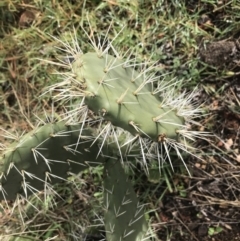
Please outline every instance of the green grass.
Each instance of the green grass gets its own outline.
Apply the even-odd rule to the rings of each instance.
[[[109,0],[104,1],[44,0],[38,1],[2,0],[0,4],[0,126],[11,133],[31,130],[37,123],[35,115],[44,116],[44,110],[50,114],[53,102],[50,96],[39,97],[45,87],[61,80],[53,72],[63,70],[41,60],[55,61],[64,58],[63,54],[54,47],[61,46],[53,37],[68,40],[75,27],[83,52],[90,50],[89,41],[81,27],[95,36],[99,35],[103,38],[111,25],[107,38],[112,39],[121,31],[120,35],[114,40],[114,46],[124,52],[129,49],[140,60],[156,61],[156,70],[168,80],[175,78],[179,91],[191,90],[198,86],[200,93],[198,100],[204,103],[204,109],[209,115],[199,120],[201,129],[212,132],[215,136],[205,141],[200,141],[195,144],[203,155],[202,160],[190,159],[188,164],[192,174],[192,179],[176,164],[174,174],[168,166],[163,171],[163,176],[156,176],[155,167],[152,168],[154,175],[148,178],[144,175],[131,174],[140,200],[147,204],[148,218],[160,240],[177,240],[180,230],[175,231],[170,221],[174,220],[176,226],[182,228],[185,236],[193,234],[170,212],[182,210],[183,205],[189,206],[193,200],[198,207],[202,206],[211,207],[216,211],[216,205],[236,210],[240,194],[238,188],[240,183],[239,170],[239,125],[240,101],[236,91],[239,72],[239,63],[228,63],[223,66],[209,66],[199,58],[199,46],[205,43],[226,39],[237,40],[240,35],[240,5],[238,0],[225,2],[212,0],[198,1],[156,0],[150,1],[133,1]],[[33,196],[31,201],[38,209],[34,209],[26,202],[16,207],[13,216],[0,210],[0,237],[8,234],[21,233],[38,240],[78,240],[83,232],[99,236],[94,209],[100,216],[102,195],[101,186],[102,170],[97,168],[74,178],[73,184],[63,184],[55,187],[60,196],[56,196],[43,205]],[[210,180],[219,180],[218,186],[222,193],[207,193],[195,188],[199,182],[206,184]],[[173,198],[180,200],[181,205],[169,211],[164,205]],[[205,25],[199,23],[205,13],[211,21]],[[5,137],[0,137],[0,141],[6,146],[9,142]],[[62,106],[54,104],[57,113],[62,112]],[[205,223],[205,219],[196,219],[200,223]],[[213,223],[222,219],[212,218]],[[232,223],[236,220],[234,211]],[[83,189],[80,194],[79,188]]]

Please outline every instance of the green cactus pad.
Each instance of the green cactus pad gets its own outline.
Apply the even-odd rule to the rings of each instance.
[[[150,240],[148,233],[149,229],[144,213],[144,208],[139,203],[131,182],[128,179],[121,164],[118,160],[109,160],[105,163],[104,170],[104,198],[105,220],[105,227],[107,239],[109,241],[120,241],[118,240],[127,241],[146,241]]]
[[[23,136],[18,142],[14,142],[3,155],[0,159],[0,200],[8,200],[15,199],[17,194],[27,196],[39,190],[43,190],[45,185],[63,181],[69,176],[69,172],[77,173],[91,166],[95,166],[104,161],[104,158],[100,155],[97,156],[99,149],[97,142],[92,145],[91,137],[92,138],[90,129],[86,129],[82,130],[81,139],[79,136],[81,125],[70,126],[65,124],[65,121],[53,124],[48,124],[38,128]]]
[[[109,121],[115,126],[120,127],[134,135],[148,136],[154,141],[159,141],[159,138],[163,135],[173,139],[177,138],[176,129],[184,124],[184,119],[176,115],[176,111],[171,108],[160,108],[161,100],[151,92],[151,83],[150,79],[145,78],[144,72],[135,71],[132,67],[128,67],[127,63],[122,60],[106,54],[100,56],[96,53],[90,52],[79,56],[72,64],[72,70],[81,86],[81,90],[85,103],[89,109],[103,116],[105,120]]]

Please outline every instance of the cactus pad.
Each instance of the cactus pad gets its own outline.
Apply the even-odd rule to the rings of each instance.
[[[109,241],[120,241],[118,240],[127,241],[146,241],[150,240],[148,232],[149,227],[145,218],[144,213],[144,207],[139,204],[138,200],[133,188],[132,184],[125,173],[120,161],[108,160],[105,164],[104,189],[104,197],[105,219],[105,227],[107,239]]]
[[[97,53],[91,52],[83,55],[75,60],[72,65],[72,69],[76,79],[82,86],[82,92],[85,102],[89,109],[104,116],[104,119],[111,122],[115,126],[120,127],[136,136],[136,134],[150,137],[153,141],[157,141],[163,134],[171,138],[176,139],[177,136],[176,131],[178,127],[184,124],[184,118],[177,116],[176,111],[168,107],[162,108],[160,104],[161,102],[160,98],[151,91],[151,79],[144,78],[144,73],[135,70],[131,67],[125,61],[106,54],[99,56]]]
[[[15,199],[17,194],[27,196],[40,190],[42,190],[48,185],[63,181],[69,176],[69,172],[77,173],[91,166],[95,166],[103,162],[104,158],[100,155],[97,157],[99,150],[97,143],[92,144],[91,139],[91,132],[88,130],[82,130],[81,139],[79,136],[81,125],[70,126],[63,122],[52,124],[48,124],[38,128],[25,135],[16,142],[15,142],[8,148],[0,159],[0,200],[7,199],[5,200]]]

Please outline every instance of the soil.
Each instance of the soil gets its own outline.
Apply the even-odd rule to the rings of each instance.
[[[201,46],[199,50],[201,59],[206,63],[213,66],[218,67],[220,67],[226,64],[237,62],[240,60],[240,47],[238,41],[229,41],[223,40],[221,41],[211,42],[205,45],[206,46]]]

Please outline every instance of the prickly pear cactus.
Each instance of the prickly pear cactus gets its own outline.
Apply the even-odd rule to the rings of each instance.
[[[66,52],[74,59],[65,63],[55,63],[68,69],[66,73],[60,73],[65,80],[47,88],[47,92],[53,92],[55,99],[61,101],[67,111],[62,122],[44,125],[25,135],[11,145],[0,158],[0,200],[8,200],[17,198],[21,196],[26,197],[39,191],[51,189],[54,183],[65,181],[68,176],[69,172],[77,173],[91,166],[95,166],[106,161],[105,168],[104,190],[105,214],[105,228],[108,241],[131,240],[137,241],[150,240],[147,235],[148,228],[142,207],[139,205],[134,191],[123,170],[121,164],[129,158],[139,162],[148,173],[149,160],[156,159],[160,168],[167,159],[171,164],[170,151],[174,150],[179,158],[184,162],[181,154],[182,150],[192,154],[187,141],[193,141],[197,138],[204,138],[208,133],[190,130],[195,118],[201,116],[201,108],[192,99],[196,92],[177,94],[174,88],[174,81],[166,82],[154,73],[155,65],[147,62],[140,64],[126,55],[122,58],[110,42],[105,46],[98,43],[88,37],[94,48],[94,52],[83,53],[78,44],[77,39],[72,39],[74,43],[65,43],[59,40],[66,48]]]
[[[123,168],[119,160],[109,160],[105,163],[104,170],[104,198],[105,220],[105,224],[106,236],[108,241],[137,241],[150,240],[149,233],[149,229],[144,213],[144,208],[139,202],[133,188],[132,184],[125,173]]]

